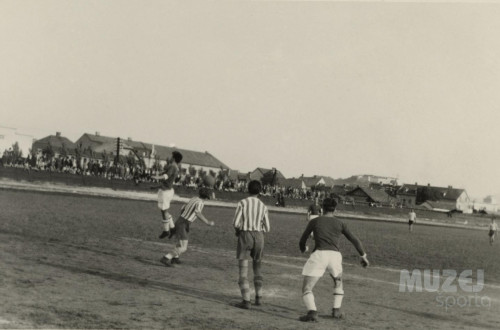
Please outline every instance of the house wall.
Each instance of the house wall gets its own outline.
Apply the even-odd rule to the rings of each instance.
[[[471,213],[472,211],[472,204],[470,200],[470,199],[465,191],[463,191],[461,195],[459,197],[456,202],[456,209],[464,212],[465,213]]]
[[[396,197],[403,207],[407,206],[408,207],[412,207],[416,205],[416,196],[414,195],[397,195]]]

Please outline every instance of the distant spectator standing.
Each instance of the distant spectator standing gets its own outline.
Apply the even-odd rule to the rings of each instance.
[[[409,216],[409,232],[412,232],[413,230],[413,226],[416,222],[416,219],[417,217],[415,212],[414,209],[411,209],[408,216]]]
[[[496,217],[492,216],[490,225],[489,226],[489,239],[490,245],[492,245],[494,241],[496,234],[498,230],[498,226],[496,223],[495,218]]]

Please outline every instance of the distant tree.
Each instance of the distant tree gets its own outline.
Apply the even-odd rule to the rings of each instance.
[[[62,145],[60,155],[62,157],[67,157],[68,155],[68,151],[66,147],[65,143],[62,143]]]
[[[197,172],[196,168],[191,165],[190,165],[188,169],[188,173],[189,173],[191,177],[195,177],[197,173]]]
[[[127,156],[126,161],[127,165],[131,168],[135,167],[136,163],[136,158],[133,152],[131,150]]]
[[[12,146],[12,154],[11,152],[12,157],[12,161],[13,163],[17,163],[18,161],[22,159],[22,149],[21,151],[18,142],[16,141]]]
[[[46,147],[42,150],[42,154],[45,158],[49,160],[53,158],[55,154],[55,153],[52,146],[49,141]]]

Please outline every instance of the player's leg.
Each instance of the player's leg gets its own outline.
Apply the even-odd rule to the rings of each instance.
[[[255,291],[255,305],[260,306],[262,302],[262,296],[263,278],[261,272],[261,260],[253,260],[254,285]]]
[[[342,275],[339,275],[335,277],[332,276],[332,277],[334,284],[333,303],[332,316],[339,319],[344,317],[343,313],[341,311],[341,307],[344,294],[343,286]]]
[[[313,289],[319,279],[324,273],[327,265],[325,257],[325,251],[317,250],[310,255],[306,263],[303,268],[302,273],[303,276],[302,297],[304,303],[307,309],[307,314],[299,318],[300,321],[309,322],[313,322],[317,321],[317,310],[313,293]]]
[[[174,229],[175,226],[172,215],[168,211],[170,207],[171,200],[173,199],[174,191],[173,189],[165,190],[160,189],[159,194],[158,201],[158,205],[161,211],[162,215],[163,232],[159,236],[160,239],[166,237],[170,235],[170,231]]]
[[[316,322],[318,318],[317,309],[313,292],[314,287],[320,278],[320,276],[309,276],[305,275],[303,279],[302,294],[302,298],[308,312],[306,315],[300,317],[299,320],[305,322]]]
[[[255,245],[251,252],[251,254],[253,261],[254,285],[255,291],[255,305],[260,306],[262,302],[262,295],[263,279],[261,271],[262,260],[264,247],[264,236],[262,232],[257,233],[253,233]]]
[[[170,252],[164,255],[160,261],[166,266],[171,267],[175,263],[181,263],[178,262],[180,255],[186,251],[188,246],[188,235],[186,229],[188,224],[187,220],[183,219],[184,218],[180,218],[177,222],[177,229],[176,234],[177,242],[175,248]]]
[[[239,278],[238,283],[240,290],[243,301],[240,303],[235,306],[237,307],[245,309],[249,309],[250,307],[250,289],[248,277],[248,260],[238,260],[239,274]]]
[[[236,307],[246,309],[250,309],[250,290],[248,276],[248,260],[250,256],[250,252],[249,241],[250,236],[248,232],[242,231],[238,236],[237,251],[238,266],[239,270],[239,276],[238,283],[243,301],[235,305]]]
[[[328,254],[328,264],[327,269],[330,275],[333,280],[334,287],[333,294],[333,301],[332,316],[337,319],[345,317],[341,311],[341,307],[344,294],[342,276],[343,269],[342,268],[342,256],[340,252],[334,251],[328,251],[324,254]]]

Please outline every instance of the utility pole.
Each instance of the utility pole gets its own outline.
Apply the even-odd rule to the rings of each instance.
[[[116,150],[115,165],[118,165],[120,153],[120,150],[122,146],[121,145],[121,140],[119,136],[116,141],[117,141]]]

